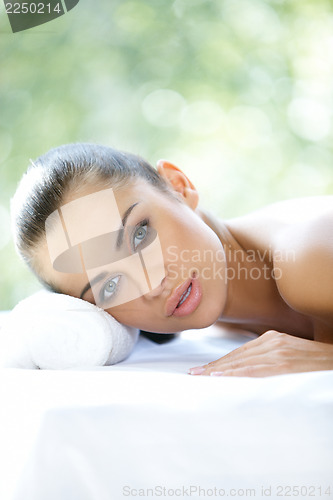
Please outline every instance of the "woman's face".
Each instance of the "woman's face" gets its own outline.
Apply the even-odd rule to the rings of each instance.
[[[218,237],[186,203],[186,199],[179,196],[180,201],[158,190],[143,180],[139,179],[125,187],[113,191],[118,211],[125,224],[113,240],[114,244],[104,245],[102,240],[95,240],[103,247],[104,263],[97,268],[73,273],[56,271],[52,266],[46,243],[39,255],[45,277],[54,283],[63,293],[82,298],[103,308],[121,323],[148,331],[166,333],[171,333],[193,328],[203,328],[215,322],[221,314],[226,300],[225,263],[223,247]],[[98,207],[107,219],[116,216],[109,207]],[[140,288],[132,287],[140,281],[146,283]],[[84,192],[83,197],[95,191],[91,189]],[[84,226],[85,220],[84,214],[80,220]]]

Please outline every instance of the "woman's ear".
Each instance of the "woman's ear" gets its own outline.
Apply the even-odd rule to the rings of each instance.
[[[176,166],[169,162],[165,160],[159,160],[157,163],[157,169],[159,173],[171,186],[173,190],[180,194],[183,200],[192,210],[195,210],[198,204],[199,200],[199,196],[197,191],[194,185],[182,171]]]

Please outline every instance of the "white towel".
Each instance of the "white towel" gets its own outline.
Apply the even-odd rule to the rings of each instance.
[[[125,359],[131,352],[138,338],[138,330],[121,324],[104,310],[83,300],[66,295],[54,293],[42,290],[18,303],[5,320],[3,326],[0,330],[0,366],[20,368],[61,369],[80,367],[89,367],[115,364]]]

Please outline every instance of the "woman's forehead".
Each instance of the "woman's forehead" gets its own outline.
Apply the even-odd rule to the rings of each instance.
[[[105,234],[114,233],[121,230],[124,218],[121,214],[121,210],[116,199],[113,188],[109,188],[98,191],[92,192],[88,190],[79,197],[72,200],[62,205],[47,218],[45,224],[45,231],[47,244],[52,265],[59,271],[68,272],[69,268],[73,268],[73,272],[78,272],[74,264],[80,261],[79,257],[82,252],[82,245]],[[60,268],[55,263],[61,261]]]
[[[156,188],[145,179],[138,177],[129,177],[120,181],[113,181],[112,178],[108,181],[102,180],[97,180],[95,181],[91,180],[81,185],[74,185],[67,190],[63,202],[65,204],[82,197],[108,189],[112,189],[112,190],[117,202],[122,202],[122,200],[132,196],[139,195],[143,192],[146,194],[150,193],[153,196],[156,192],[160,192]]]

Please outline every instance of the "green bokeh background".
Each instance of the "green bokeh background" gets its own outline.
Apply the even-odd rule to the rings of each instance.
[[[203,206],[223,217],[236,216],[271,202],[292,197],[333,193],[333,143],[332,138],[333,82],[333,8],[330,0],[116,0],[82,0],[71,12],[53,22],[13,35],[2,2],[0,11],[0,309],[8,309],[40,286],[16,255],[9,234],[9,201],[30,159],[62,143],[85,141],[102,143],[142,155],[154,164],[160,158],[167,158],[180,166],[198,188]]]

